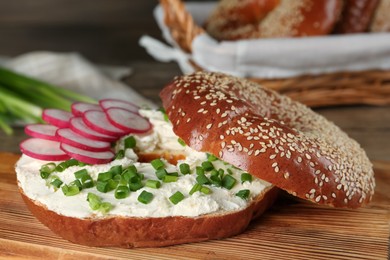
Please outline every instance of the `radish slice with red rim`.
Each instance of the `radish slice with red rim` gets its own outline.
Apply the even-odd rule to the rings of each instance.
[[[43,113],[42,114],[42,119],[48,123],[58,127],[61,128],[65,128],[69,126],[69,120],[73,117],[72,113],[63,110],[57,109],[44,109]]]
[[[114,157],[114,153],[110,151],[98,152],[87,151],[64,143],[61,143],[61,149],[71,157],[82,162],[90,164],[102,164],[110,162]]]
[[[121,129],[116,127],[110,123],[105,113],[106,112],[91,110],[84,112],[82,119],[83,118],[84,123],[92,129],[98,132],[106,135],[115,136],[119,137],[124,135],[128,133],[127,132]]]
[[[122,100],[116,99],[103,99],[99,101],[100,106],[105,110],[105,111],[111,108],[121,108],[126,109],[132,112],[137,113],[138,113],[139,109],[140,108],[136,105],[130,102]]]
[[[60,142],[65,143],[70,145],[84,150],[100,152],[98,151],[106,151],[110,150],[110,143],[108,142],[98,141],[87,138],[80,135],[68,128],[64,128],[62,129],[58,129],[56,133]]]
[[[52,161],[57,161],[66,160],[71,157],[60,148],[60,143],[55,141],[48,140],[37,138],[30,138],[20,143],[20,149],[22,153],[33,158],[41,160]]]
[[[58,141],[56,136],[56,132],[59,128],[55,126],[51,125],[39,124],[29,124],[31,125],[27,125],[24,129],[25,133],[30,136],[47,140]]]
[[[127,110],[122,108],[110,108],[105,111],[107,115],[108,120],[115,126],[129,133],[144,133],[151,129],[151,125],[149,121],[143,117],[136,113]]]
[[[74,102],[71,106],[71,110],[73,115],[76,116],[82,116],[83,113],[89,110],[102,110],[102,108],[97,104],[88,103],[82,102]]]
[[[115,141],[119,138],[115,136],[106,135],[98,132],[92,129],[84,123],[83,119],[80,117],[75,117],[70,120],[70,127],[68,127],[78,134],[90,139],[100,141],[111,142]]]

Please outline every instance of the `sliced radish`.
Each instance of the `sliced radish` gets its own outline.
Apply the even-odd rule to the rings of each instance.
[[[150,130],[151,126],[150,122],[146,119],[138,114],[122,108],[110,108],[105,111],[108,119],[114,126],[119,128],[129,133],[142,133],[146,132]]]
[[[76,133],[70,129],[68,128],[57,129],[56,136],[57,134],[58,138],[61,143],[65,143],[78,148],[85,150],[98,152],[101,151],[106,151],[110,150],[110,144],[109,142],[97,141],[84,137]]]
[[[102,108],[97,104],[88,103],[80,102],[74,102],[71,106],[71,110],[73,115],[76,116],[82,116],[82,115],[85,111],[92,110],[102,110]]]
[[[69,121],[73,116],[71,113],[63,110],[57,109],[45,109],[42,114],[42,119],[48,123],[58,127],[61,128],[65,128],[69,126]]]
[[[48,140],[37,138],[29,138],[21,143],[20,146],[21,152],[33,158],[41,160],[54,161],[66,160],[71,157],[66,153],[60,149],[60,143],[55,141]]]
[[[126,134],[127,132],[121,129],[116,127],[109,122],[105,113],[101,111],[89,110],[84,113],[82,118],[83,118],[84,123],[90,127],[92,129],[100,133],[113,136],[122,136]]]
[[[25,133],[30,136],[47,140],[57,141],[56,132],[59,128],[55,126],[51,125],[39,124],[29,124],[31,125],[27,125],[24,129]]]
[[[61,143],[61,149],[71,157],[82,162],[90,164],[101,164],[110,162],[114,157],[114,153],[110,151],[98,152],[87,151],[82,149],[80,149],[64,143]]]
[[[140,108],[136,105],[130,102],[122,100],[116,99],[103,99],[99,101],[100,106],[104,109],[102,110],[106,110],[110,108],[121,108],[126,109],[133,112],[138,113],[139,109]]]
[[[75,117],[70,120],[70,127],[68,127],[78,134],[90,139],[100,141],[111,142],[116,141],[119,137],[102,134],[98,132],[93,130],[88,126],[86,125],[81,117]]]

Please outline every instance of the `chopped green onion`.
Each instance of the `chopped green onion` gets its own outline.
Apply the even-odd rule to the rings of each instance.
[[[48,172],[49,174],[53,172],[54,171],[56,167],[55,163],[51,162],[52,163],[48,163],[41,166],[40,171]]]
[[[183,163],[179,165],[179,167],[180,171],[183,175],[191,173],[190,172],[190,168],[189,164],[185,163]]]
[[[158,170],[164,167],[165,166],[164,162],[160,159],[155,159],[151,161],[151,164],[155,170]]]
[[[180,138],[178,138],[178,143],[183,146],[186,146],[186,143],[184,142],[185,141]]]
[[[52,173],[40,170],[40,177],[43,179],[47,179],[50,175]]]
[[[66,185],[66,184],[61,187],[62,191],[63,192],[65,196],[73,196],[79,194],[80,190],[78,186],[76,185]]]
[[[119,150],[116,154],[115,153],[114,160],[119,159],[117,160],[122,159],[123,159],[125,155],[125,153],[123,149]]]
[[[82,169],[80,170],[75,172],[74,175],[76,179],[81,179],[85,176],[89,176],[88,171],[86,169]]]
[[[126,170],[123,175],[123,178],[128,182],[133,182],[131,183],[138,182],[140,179],[137,173],[133,171],[129,170]]]
[[[87,188],[91,188],[95,185],[94,184],[92,177],[89,175],[84,175],[86,176],[82,176],[80,180],[83,189]]]
[[[211,183],[217,187],[220,187],[222,185],[222,181],[218,174],[216,175],[214,175],[210,176],[210,179]]]
[[[54,179],[50,184],[54,186],[55,188],[59,188],[63,183],[58,177],[56,178],[54,178]]]
[[[106,172],[103,172],[98,174],[98,176],[97,181],[108,181],[108,180],[113,178],[113,173],[110,171]]]
[[[118,186],[115,191],[115,198],[118,199],[122,199],[126,198],[129,194],[130,192],[129,187],[125,186]]]
[[[203,174],[199,174],[196,178],[196,181],[201,185],[206,184],[210,184],[210,180]]]
[[[214,169],[212,170],[211,170],[210,174],[211,176],[215,176],[219,177],[219,173],[218,170]]]
[[[218,172],[220,178],[222,179],[223,178],[225,173],[223,169],[219,169]]]
[[[207,187],[203,186],[202,186],[200,190],[200,192],[204,193],[205,194],[210,194],[211,193],[211,189]]]
[[[178,172],[170,172],[166,174],[172,176],[177,176],[178,177],[179,176]]]
[[[92,193],[88,193],[87,198],[88,203],[89,201],[89,205],[92,210],[96,210],[100,208],[102,201],[101,203],[101,198],[96,195]]]
[[[108,185],[108,191],[114,190],[117,186],[118,186],[119,182],[114,180],[115,179],[110,179],[107,181]]]
[[[202,175],[200,174],[204,175],[204,169],[202,167],[198,166],[196,168],[196,174],[198,175]]]
[[[252,181],[252,175],[251,175],[248,173],[242,173],[241,176],[241,183],[243,183],[247,181],[251,183]]]
[[[144,187],[144,186],[140,180],[139,182],[133,183],[129,183],[129,187],[131,191],[136,191]]]
[[[146,204],[150,203],[153,198],[153,194],[144,190],[145,191],[142,191],[140,195],[138,197],[138,201],[144,204]]]
[[[214,169],[214,168],[213,164],[209,161],[205,161],[203,162],[202,163],[202,168],[206,171],[210,171]]]
[[[124,141],[124,145],[125,149],[131,149],[135,148],[136,144],[136,138],[135,140],[134,136],[131,136],[127,137]]]
[[[169,122],[169,119],[164,108],[160,108],[159,111],[161,111],[163,113],[164,119],[166,122]]]
[[[208,161],[210,161],[210,162],[218,160],[218,159],[215,155],[211,154],[208,153],[207,156]]]
[[[131,171],[137,173],[138,171],[135,165],[131,165],[124,170],[126,171]]]
[[[108,213],[113,207],[114,206],[110,203],[108,202],[105,202],[101,203],[101,204],[99,208],[99,211],[103,213],[104,214]]]
[[[164,177],[164,176],[168,174],[166,170],[164,169],[160,169],[156,171],[156,175],[158,179],[162,180]]]
[[[169,199],[172,203],[176,205],[177,204],[185,198],[183,194],[179,191],[177,191],[177,192],[173,194],[173,195],[169,197]]]
[[[161,187],[161,185],[160,181],[156,180],[147,180],[145,184],[146,187],[151,187],[149,188],[157,189]]]
[[[178,180],[178,176],[170,175],[165,175],[163,178],[163,182],[165,183],[176,182]]]
[[[227,168],[227,170],[228,174],[232,175],[233,173],[231,169],[229,168]]]
[[[107,181],[97,181],[96,185],[96,189],[101,192],[104,193],[108,192],[109,188],[108,183]]]
[[[70,186],[76,185],[79,189],[80,190],[82,190],[82,185],[80,181],[80,180],[77,179],[73,181],[68,184]]]
[[[236,179],[230,175],[225,175],[222,180],[222,186],[225,188],[230,190],[235,184],[236,183]]]
[[[202,187],[203,186],[198,183],[195,183],[195,184],[192,188],[189,193],[189,195],[191,195],[196,192],[201,190]]]
[[[112,166],[109,171],[111,172],[113,176],[122,174],[122,165],[114,165],[116,166]]]
[[[66,169],[72,166],[78,166],[79,163],[80,162],[75,159],[69,159],[69,160],[62,162],[57,165],[55,170],[59,172],[63,172]]]
[[[243,189],[243,190],[238,191],[235,195],[243,199],[243,200],[247,200],[249,196],[250,192],[251,191],[247,189]]]

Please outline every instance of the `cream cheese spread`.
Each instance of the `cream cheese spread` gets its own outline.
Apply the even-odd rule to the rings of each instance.
[[[254,177],[252,181],[241,183],[240,178],[243,171],[236,168],[219,160],[212,162],[216,169],[231,170],[233,177],[238,181],[231,190],[220,187],[206,186],[211,189],[210,195],[197,192],[189,196],[189,192],[196,183],[197,176],[194,172],[196,167],[201,165],[203,161],[207,160],[207,154],[196,151],[187,146],[180,145],[170,123],[164,120],[164,116],[162,112],[151,110],[140,110],[140,114],[148,118],[153,125],[153,129],[145,135],[133,135],[136,140],[136,147],[144,152],[151,152],[161,149],[180,153],[185,155],[186,159],[179,161],[177,165],[173,165],[163,160],[168,172],[180,172],[179,167],[181,163],[189,164],[192,174],[181,175],[176,182],[162,183],[159,189],[144,187],[135,192],[130,192],[129,196],[123,199],[116,199],[113,191],[105,193],[100,192],[94,187],[82,190],[79,194],[72,196],[65,196],[60,188],[55,191],[52,185],[47,185],[45,180],[40,177],[40,167],[49,162],[39,160],[23,155],[16,165],[17,178],[20,186],[28,197],[43,205],[48,209],[65,216],[81,218],[98,217],[103,215],[99,212],[91,209],[87,200],[87,194],[91,192],[101,197],[103,202],[110,202],[114,207],[104,216],[148,217],[157,217],[180,216],[194,217],[206,214],[215,214],[233,211],[241,210],[248,206],[253,199],[272,184]],[[108,171],[113,165],[121,165],[125,167],[133,165],[145,176],[144,181],[149,179],[157,180],[155,170],[150,163],[144,163],[138,162],[138,158],[132,149],[126,149],[124,159],[118,159],[106,164],[79,166],[71,166],[64,171],[55,173],[65,184],[75,180],[74,173],[81,169],[86,169],[91,177],[96,180],[99,173]],[[143,190],[153,193],[153,200],[148,204],[144,204],[138,201],[138,197]],[[168,198],[178,190],[186,197],[175,206]],[[234,194],[243,189],[250,190],[250,197],[246,201]],[[124,136],[116,145],[116,150],[123,149]]]

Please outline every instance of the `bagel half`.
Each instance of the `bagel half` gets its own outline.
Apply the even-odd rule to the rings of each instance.
[[[357,208],[369,202],[373,196],[375,183],[372,165],[361,146],[335,125],[305,106],[275,92],[250,81],[212,72],[198,72],[193,74],[177,78],[163,90],[160,95],[168,115],[173,125],[174,132],[184,140],[189,146],[198,151],[206,151],[233,165],[277,186],[295,196],[317,203],[337,207]]]

